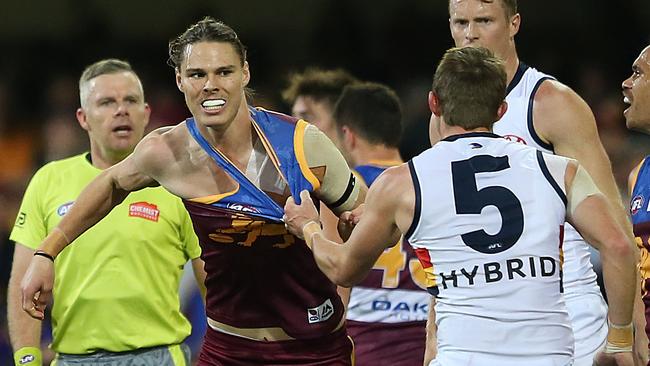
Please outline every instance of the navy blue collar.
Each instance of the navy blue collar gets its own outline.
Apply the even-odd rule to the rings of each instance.
[[[491,132],[467,132],[469,133],[465,133],[453,135],[447,137],[441,140],[442,141],[452,142],[462,138],[481,137],[496,138],[500,138],[502,137],[498,135]]]
[[[506,94],[507,95],[514,89],[521,80],[522,79],[524,74],[527,70],[530,67],[522,62],[519,62],[519,64],[516,72],[513,78],[507,87]]]

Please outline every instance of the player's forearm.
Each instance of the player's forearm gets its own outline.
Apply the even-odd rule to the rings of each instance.
[[[316,263],[320,270],[335,284],[340,286],[349,287],[353,285],[351,276],[343,270],[346,249],[345,245],[338,244],[326,238],[322,232],[318,232],[313,235],[313,240],[311,246]]]
[[[631,323],[637,286],[637,260],[636,251],[631,242],[622,236],[609,245],[603,246],[600,252],[602,264],[605,286],[609,301],[609,319],[613,324],[624,325]]]
[[[48,236],[43,242],[39,249],[44,251],[51,255],[56,256],[69,244],[84,232],[102,219],[117,205],[123,201],[128,194],[126,191],[119,189],[107,171],[104,171],[87,186],[78,197],[73,205],[63,218],[59,224]]]
[[[424,365],[428,365],[436,356],[437,352],[437,328],[436,324],[435,303],[435,297],[432,296],[430,300],[429,307],[428,317],[426,325],[426,343],[424,359]]]
[[[637,284],[635,293],[634,316],[635,339],[634,344],[634,355],[636,364],[641,365],[647,365],[648,361],[648,338],[645,330],[646,326],[645,306],[641,298],[640,284]]]
[[[607,198],[609,203],[613,210],[614,217],[624,230],[632,236],[632,225],[630,221],[627,208],[624,204],[619,191],[612,174],[611,169],[608,169],[606,176],[601,178],[597,183],[602,192]]]
[[[31,318],[22,308],[20,282],[26,269],[22,269],[22,273],[18,273],[18,268],[14,265],[9,283],[8,293],[7,314],[9,333],[12,347],[14,352],[24,347],[40,347],[41,325],[41,321]]]

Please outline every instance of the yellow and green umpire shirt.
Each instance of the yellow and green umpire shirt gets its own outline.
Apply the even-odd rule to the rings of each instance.
[[[178,291],[184,263],[200,256],[200,248],[189,217],[180,199],[158,187],[133,192],[104,219],[86,232],[60,253],[55,262],[54,304],[52,310],[53,339],[52,348],[58,353],[85,354],[101,350],[118,352],[147,347],[181,343],[190,333],[192,327],[181,312]],[[102,171],[90,163],[88,153],[44,165],[33,177],[26,191],[18,217],[10,238],[16,242],[35,249],[64,216],[84,187]]]

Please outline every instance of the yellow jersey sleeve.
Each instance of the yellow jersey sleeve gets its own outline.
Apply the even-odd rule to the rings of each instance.
[[[36,249],[47,235],[47,231],[46,214],[41,205],[43,192],[47,188],[44,184],[47,165],[38,171],[31,180],[26,190],[13,228],[9,239],[33,249]]]

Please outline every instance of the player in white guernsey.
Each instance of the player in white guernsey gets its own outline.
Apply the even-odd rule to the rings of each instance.
[[[519,29],[521,18],[517,11],[517,0],[449,0],[451,34],[457,46],[482,46],[488,48],[504,61],[508,78],[507,99],[508,111],[494,126],[494,132],[511,140],[534,147],[539,150],[577,159],[593,177],[602,192],[610,199],[610,203],[617,208],[616,218],[627,230],[631,230],[612,174],[610,164],[597,133],[594,117],[586,103],[573,91],[553,78],[521,63],[517,55],[514,38]],[[594,355],[603,345],[607,336],[606,305],[601,295],[591,263],[588,245],[570,224],[565,226],[563,278],[564,293],[576,341],[576,366],[591,365]]]
[[[613,211],[584,168],[575,160],[544,153],[506,140],[491,132],[492,125],[508,109],[505,102],[506,76],[502,62],[484,48],[456,48],[446,52],[436,71],[428,103],[434,115],[429,126],[445,139],[406,164],[387,169],[370,188],[364,207],[341,218],[355,226],[344,245],[327,240],[320,226],[318,213],[307,192],[301,192],[301,206],[289,198],[285,207],[285,222],[290,231],[305,238],[320,269],[335,283],[348,287],[362,280],[385,248],[402,233],[414,247],[425,270],[429,292],[436,297],[437,355],[428,365],[571,365],[573,361],[573,336],[561,290],[562,233],[565,220],[574,224],[602,254],[606,288],[611,299],[609,311],[610,327],[605,349],[596,356],[599,365],[632,365],[632,311],[634,298],[636,253],[632,239],[614,219]]]

